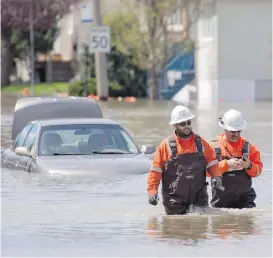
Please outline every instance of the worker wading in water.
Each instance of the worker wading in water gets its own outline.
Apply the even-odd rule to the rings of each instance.
[[[218,167],[218,162],[214,150],[208,142],[192,131],[192,120],[195,116],[190,111],[187,107],[179,105],[172,110],[170,123],[174,128],[174,133],[160,143],[156,151],[152,166],[149,172],[148,179],[148,197],[150,205],[157,205],[158,201],[158,187],[162,179],[162,192],[163,204],[168,215],[174,215],[185,214],[190,206],[208,207],[208,199],[206,177],[206,170],[215,181],[215,187],[221,189],[222,184],[221,173]]]
[[[259,176],[262,172],[263,164],[261,161],[259,149],[252,144],[240,135],[243,129],[244,130],[247,123],[239,111],[232,109],[224,114],[223,118],[218,119],[220,127],[224,129],[224,132],[215,139],[212,143],[216,153],[217,158],[219,162],[219,167],[222,173],[223,186],[226,191],[222,191],[216,188],[212,182],[212,195],[211,206],[219,208],[252,208],[257,206],[254,201],[256,197],[256,193],[252,186],[252,178]]]

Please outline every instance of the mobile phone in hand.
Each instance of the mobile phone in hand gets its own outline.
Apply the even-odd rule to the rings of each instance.
[[[246,161],[246,158],[248,158],[248,154],[246,153],[244,153],[242,157],[242,160],[245,161]]]

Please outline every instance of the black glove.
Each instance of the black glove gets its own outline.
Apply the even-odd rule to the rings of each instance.
[[[149,195],[149,203],[152,205],[157,205],[158,203],[159,198],[157,193]]]
[[[222,177],[218,176],[216,177],[214,177],[211,182],[211,186],[214,188],[216,188],[223,191],[226,189],[222,186]]]

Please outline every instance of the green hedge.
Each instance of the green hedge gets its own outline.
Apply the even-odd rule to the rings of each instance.
[[[71,83],[70,83],[68,88],[68,92],[70,96],[83,96],[84,90],[84,88],[82,82],[73,82]],[[112,82],[108,82],[109,90],[109,96],[114,97],[124,96],[125,94],[125,89],[120,85],[116,83]],[[90,78],[88,81],[88,94],[92,94],[97,95],[96,84],[96,79],[94,78]]]

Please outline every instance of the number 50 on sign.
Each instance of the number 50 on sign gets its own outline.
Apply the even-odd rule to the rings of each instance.
[[[90,45],[90,52],[93,53],[100,52],[109,53],[111,49],[110,30],[111,29],[107,26],[95,26],[91,28]]]

